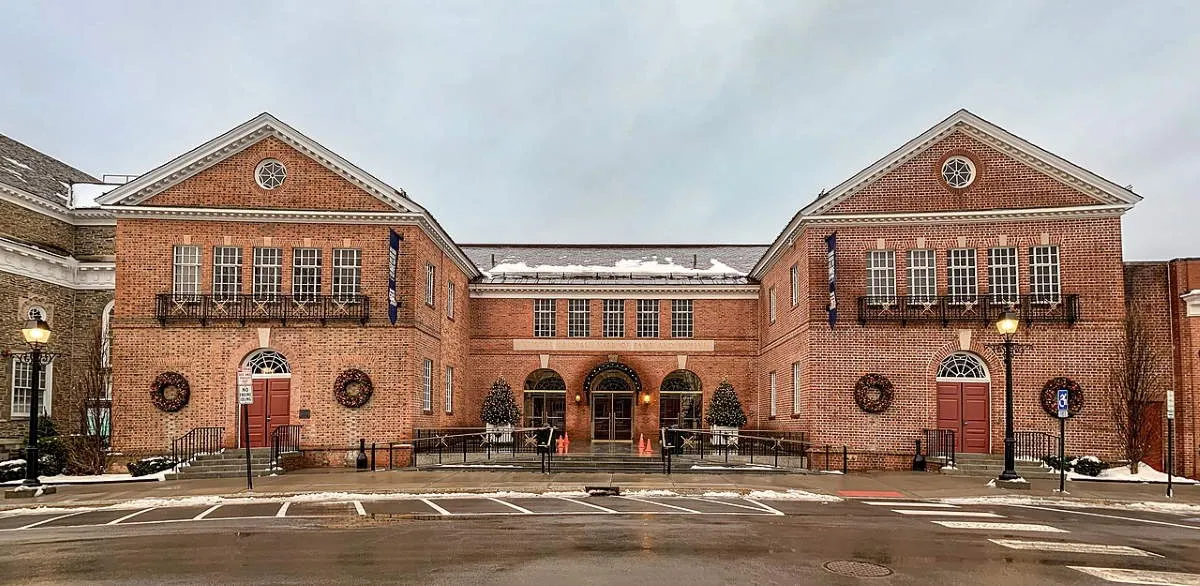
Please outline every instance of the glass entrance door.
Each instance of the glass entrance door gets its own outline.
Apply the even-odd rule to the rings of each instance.
[[[593,393],[592,398],[593,430],[593,441],[632,441],[633,394],[624,393]]]

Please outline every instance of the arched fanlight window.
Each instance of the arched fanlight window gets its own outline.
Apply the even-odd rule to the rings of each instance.
[[[557,372],[551,369],[538,369],[529,374],[525,381],[524,390],[552,390],[565,391],[566,387],[565,382]]]
[[[670,373],[664,378],[660,387],[660,391],[664,393],[669,393],[673,392],[682,393],[697,393],[701,392],[701,383],[699,378],[694,372],[684,369],[680,369]]]
[[[250,354],[245,360],[244,364],[249,367],[253,375],[290,374],[290,367],[285,357],[277,351],[269,349],[260,349]]]
[[[986,367],[980,359],[973,354],[965,353],[955,353],[943,360],[939,367],[937,375],[938,379],[970,380],[983,381],[990,380]]]

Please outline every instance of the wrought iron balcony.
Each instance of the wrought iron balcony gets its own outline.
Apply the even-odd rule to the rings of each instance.
[[[1052,296],[992,296],[988,295],[970,296],[867,296],[858,298],[858,310],[859,322],[864,325],[871,323],[940,323],[943,327],[953,323],[972,322],[990,325],[1005,312],[1015,312],[1025,324],[1040,323],[1065,323],[1069,326],[1074,325],[1081,317],[1079,294]]]
[[[217,321],[238,321],[243,325],[252,321],[277,321],[284,325],[291,321],[316,321],[323,325],[328,321],[357,321],[364,325],[369,317],[369,297],[362,295],[305,295],[297,296],[277,295],[273,296],[192,294],[161,293],[156,296],[156,317],[163,326],[172,321],[198,321],[202,325]]]

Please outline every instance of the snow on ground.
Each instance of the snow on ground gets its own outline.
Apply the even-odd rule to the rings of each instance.
[[[775,468],[771,466],[759,465],[733,465],[729,466],[715,465],[692,465],[691,470],[774,470]]]
[[[484,274],[511,273],[526,274],[539,273],[634,274],[648,274],[661,275],[678,274],[701,275],[731,275],[742,276],[746,274],[723,263],[716,259],[709,259],[710,266],[705,268],[692,268],[677,264],[669,257],[662,263],[656,258],[648,260],[619,260],[613,265],[539,265],[531,267],[523,261],[499,263]]]
[[[518,465],[496,464],[440,464],[438,468],[465,468],[488,469],[506,468],[515,469],[523,468]]]
[[[1137,475],[1132,474],[1129,466],[1122,466],[1107,469],[1101,472],[1099,476],[1095,477],[1085,475],[1074,472],[1068,472],[1067,476],[1069,480],[1093,481],[1135,482],[1146,483],[1167,483],[1167,475],[1142,462]],[[1172,481],[1177,484],[1198,484],[1194,480],[1175,476]]]
[[[165,475],[171,471],[165,470],[157,473],[136,477],[127,473],[94,475],[64,475],[40,476],[39,478],[43,484],[65,485],[80,484],[92,484],[118,482],[143,481],[160,481],[165,480]],[[21,484],[21,479],[0,483],[0,486]],[[23,466],[24,460],[11,460],[0,463],[0,467],[6,465],[10,462],[19,462]]]
[[[999,496],[942,498],[938,502],[959,505],[1015,505],[1054,506],[1066,508],[1097,508],[1179,514],[1200,514],[1200,505],[1181,503],[1148,501],[1138,502],[1124,502],[1077,500],[1065,499],[1053,497],[1015,496]]]
[[[758,490],[752,491],[745,495],[746,498],[764,500],[782,500],[816,502],[840,502],[844,499],[835,496],[809,492],[795,489],[790,489],[784,492],[773,490]]]

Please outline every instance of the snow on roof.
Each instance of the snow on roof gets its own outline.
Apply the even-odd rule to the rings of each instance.
[[[531,280],[562,282],[597,282],[612,284],[613,280],[632,279],[642,282],[652,281],[716,284],[737,284],[745,282],[745,276],[766,248],[758,245],[710,245],[678,244],[656,245],[502,245],[465,244],[461,246],[489,282],[527,282]]]
[[[488,277],[498,273],[515,273],[596,274],[665,275],[720,275],[745,276],[744,272],[732,268],[716,259],[708,259],[709,266],[704,268],[683,266],[675,263],[671,257],[666,257],[661,263],[656,257],[648,260],[621,259],[610,265],[552,265],[544,264],[531,267],[523,261],[501,263],[484,272]]]
[[[95,183],[74,183],[70,185],[70,207],[75,209],[86,208],[98,208],[99,204],[95,201],[98,197],[119,186],[119,184]]]

